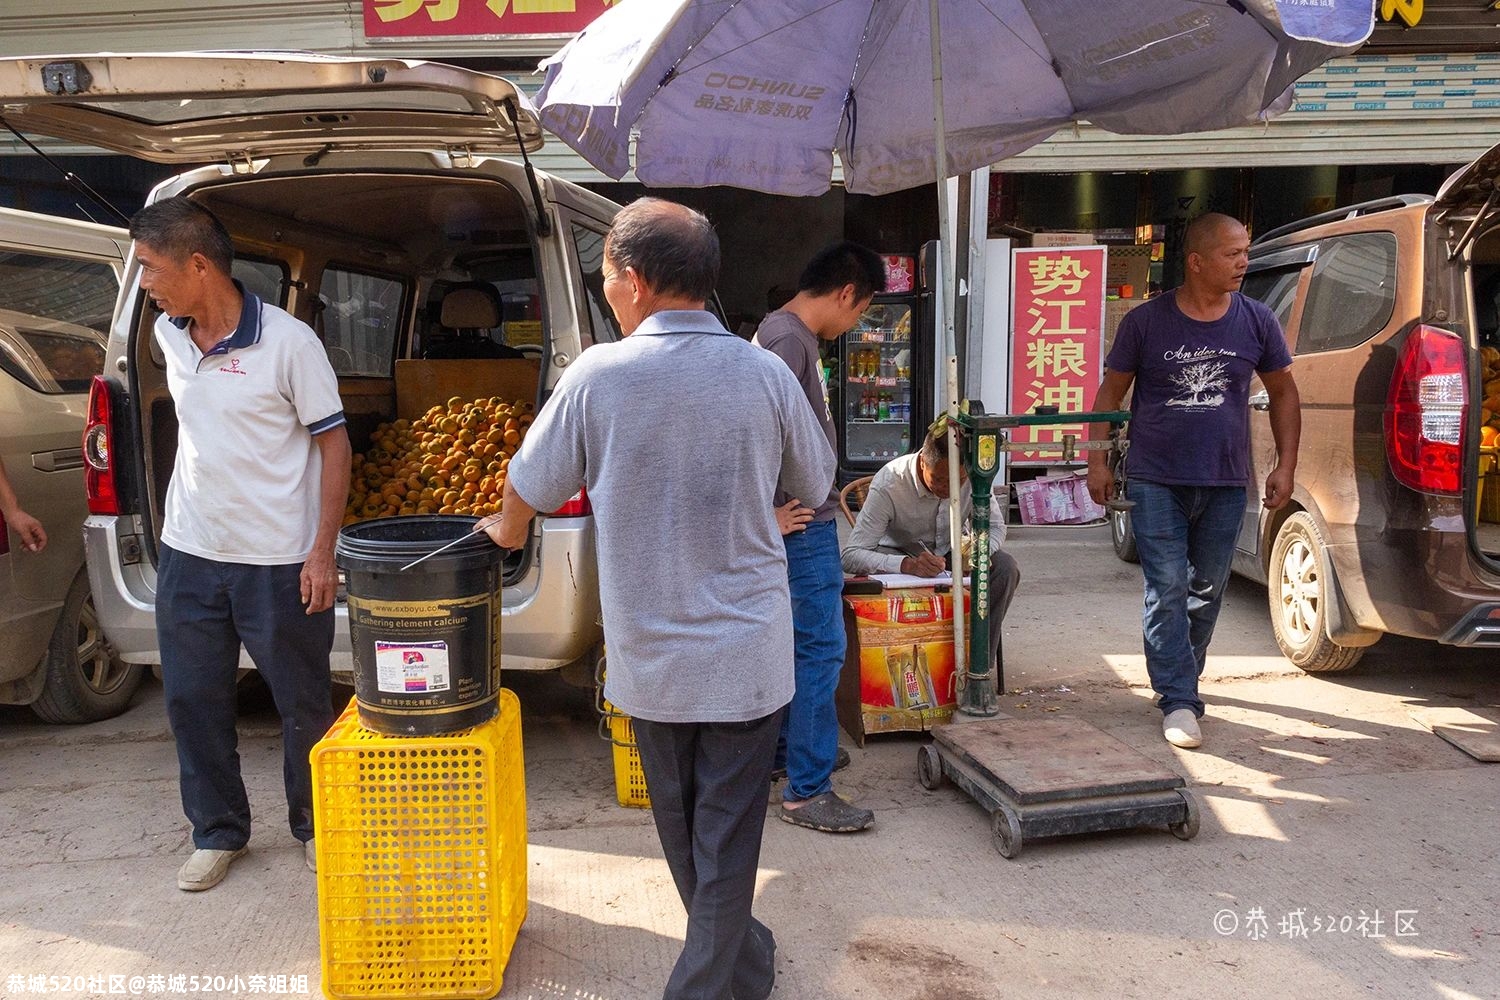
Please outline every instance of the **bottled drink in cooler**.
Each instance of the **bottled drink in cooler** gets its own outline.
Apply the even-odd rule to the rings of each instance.
[[[886,421],[890,419],[889,400],[889,393],[885,392],[881,392],[878,397],[877,414],[877,420]]]

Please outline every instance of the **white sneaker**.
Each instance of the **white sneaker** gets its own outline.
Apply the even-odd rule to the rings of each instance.
[[[1174,746],[1186,749],[1199,748],[1202,743],[1201,730],[1195,713],[1189,708],[1179,708],[1167,714],[1163,720],[1163,734],[1165,739]]]
[[[184,891],[201,891],[209,889],[220,883],[226,875],[232,862],[247,853],[247,847],[234,850],[197,849],[179,871],[178,878],[178,888]]]
[[[311,871],[317,872],[317,865],[315,849],[315,838],[307,840],[304,844],[304,855],[307,868]]]

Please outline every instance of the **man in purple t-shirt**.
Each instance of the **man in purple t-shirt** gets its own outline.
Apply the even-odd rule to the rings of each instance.
[[[875,820],[871,811],[848,803],[832,791],[831,774],[849,758],[837,745],[838,724],[833,696],[847,651],[841,604],[843,573],[835,517],[838,507],[836,490],[825,497],[775,497],[786,549],[795,641],[795,693],[783,720],[775,767],[787,776],[780,816],[786,822],[826,832],[845,833],[865,829]],[[820,341],[837,339],[855,326],[875,294],[885,288],[884,264],[878,254],[858,244],[840,241],[816,254],[799,277],[797,293],[785,306],[763,318],[753,342],[780,357],[793,372],[828,439],[830,451],[835,449],[835,434],[819,352]]]
[[[1162,712],[1164,737],[1175,746],[1194,749],[1203,742],[1198,721],[1205,709],[1197,688],[1227,581],[1249,482],[1249,393],[1251,378],[1258,375],[1267,393],[1277,462],[1266,478],[1263,506],[1275,511],[1291,498],[1300,432],[1299,396],[1290,369],[1292,361],[1276,318],[1266,306],[1238,292],[1248,264],[1249,235],[1242,224],[1229,216],[1212,213],[1195,218],[1184,234],[1186,277],[1181,287],[1135,308],[1124,317],[1106,362],[1107,371],[1094,405],[1099,410],[1115,410],[1134,383],[1126,467],[1133,529],[1144,580],[1143,634],[1148,672]],[[1097,503],[1106,501],[1114,487],[1104,452],[1089,452],[1089,489]],[[1095,425],[1093,437],[1105,437],[1106,425]]]

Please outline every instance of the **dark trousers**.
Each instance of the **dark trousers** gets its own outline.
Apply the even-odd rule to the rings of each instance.
[[[684,947],[665,988],[663,1000],[762,1000],[774,985],[774,939],[770,930],[751,916],[773,757],[781,724],[782,710],[757,720],[735,723],[664,723],[635,719],[633,724],[656,825],[666,859],[689,917]]]
[[[182,806],[193,827],[194,845],[200,849],[235,850],[249,842],[251,818],[237,750],[236,693],[239,650],[242,642],[271,691],[283,723],[283,763],[290,829],[303,842],[313,837],[312,791],[309,752],[333,721],[329,657],[334,631],[333,610],[307,616],[300,594],[300,564],[263,566],[217,562],[162,547],[158,571],[156,617],[167,712],[178,750]]]

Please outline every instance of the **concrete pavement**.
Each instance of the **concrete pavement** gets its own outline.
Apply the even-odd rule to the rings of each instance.
[[[842,793],[877,810],[877,826],[854,838],[820,835],[768,819],[757,911],[778,937],[779,1000],[1151,997],[1500,997],[1500,916],[1496,916],[1497,775],[1413,722],[1414,707],[1500,705],[1500,663],[1494,655],[1387,638],[1370,651],[1360,674],[1330,679],[1302,676],[1275,652],[1261,587],[1235,580],[1208,663],[1204,749],[1180,752],[1162,742],[1140,655],[1138,569],[1115,561],[1102,531],[1014,533],[1010,544],[1025,577],[1006,626],[1006,713],[1087,719],[1186,777],[1204,805],[1201,834],[1186,843],[1158,830],[1034,842],[1009,862],[992,849],[987,815],[950,785],[929,793],[914,781],[917,737],[874,737],[836,781]],[[171,975],[207,977],[200,995],[318,995],[316,885],[283,821],[277,720],[263,697],[247,694],[240,748],[257,824],[250,851],[217,890],[189,895],[175,889],[175,873],[190,846],[177,801],[176,762],[155,683],[119,720],[78,728],[43,727],[21,710],[0,710],[0,830],[8,860],[0,894],[0,996],[27,997],[54,976],[48,996],[109,996],[109,976],[141,977],[141,995],[173,996]],[[530,912],[505,976],[504,999],[645,1000],[659,996],[685,923],[647,814],[615,805],[609,748],[597,738],[590,696],[549,679],[509,675],[523,705],[529,818]]]

